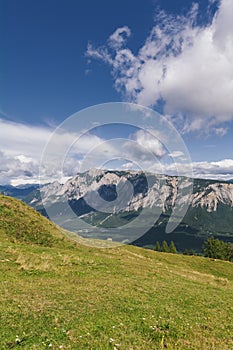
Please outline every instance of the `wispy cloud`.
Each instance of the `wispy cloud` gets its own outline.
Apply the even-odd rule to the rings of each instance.
[[[119,28],[109,37],[109,44],[112,48],[117,49],[121,47],[125,43],[127,38],[130,37],[131,33],[131,31],[128,26],[124,26]]]
[[[219,8],[211,21],[204,26],[197,25],[198,5],[194,3],[187,16],[172,16],[160,11],[155,18],[156,22],[144,44],[137,53],[133,53],[126,45],[126,40],[130,35],[130,29],[126,27],[117,29],[110,37],[105,46],[95,48],[92,44],[88,45],[87,54],[89,58],[99,59],[110,65],[117,90],[122,92],[126,99],[147,106],[155,106],[160,100],[164,101],[164,113],[171,115],[175,120],[182,121],[182,132],[190,132],[204,130],[211,130],[219,135],[224,135],[228,129],[220,124],[233,121],[233,23],[232,19],[233,5],[232,0],[221,0]]]

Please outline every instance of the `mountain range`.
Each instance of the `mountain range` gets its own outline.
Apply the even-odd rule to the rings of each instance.
[[[120,227],[123,234],[115,235],[114,239],[131,243],[135,245],[152,248],[157,240],[161,243],[164,239],[169,243],[173,240],[178,250],[193,249],[199,253],[204,241],[210,236],[233,242],[233,184],[229,182],[199,179],[181,178],[174,176],[158,175],[136,171],[123,171],[92,169],[86,172],[77,174],[62,184],[55,182],[44,185],[40,188],[36,185],[22,187],[0,186],[0,192],[13,196],[22,200],[44,215],[53,218],[55,222],[67,229],[76,232],[83,237],[109,239],[109,231]],[[138,217],[135,228],[135,235],[127,237],[127,226],[135,221]],[[178,221],[173,225],[177,227],[170,233],[166,233],[169,221]],[[180,219],[179,213],[183,211],[185,215]]]

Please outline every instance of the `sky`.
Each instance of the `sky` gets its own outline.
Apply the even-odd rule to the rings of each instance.
[[[0,184],[38,183],[39,171],[44,148],[56,128],[73,114],[95,105],[114,102],[124,102],[137,104],[159,112],[179,133],[190,154],[194,177],[228,180],[233,178],[233,0],[200,0],[195,2],[187,0],[120,0],[116,1],[100,0],[43,0],[39,1],[21,0],[0,0],[0,38],[1,47],[0,72]],[[160,163],[164,160],[169,174],[173,169],[166,161],[169,151],[162,151],[170,145],[164,145],[144,128],[142,119],[141,128],[113,126],[89,129],[80,140],[79,147],[75,149],[76,157],[66,161],[65,177],[78,170],[81,163],[92,147],[103,144],[113,159],[125,158],[120,167],[127,168],[131,155],[137,155],[142,167],[148,168],[147,152],[151,151]],[[112,137],[119,137],[132,140],[130,153],[124,154],[124,150],[115,144],[109,145],[104,142]],[[56,141],[68,147],[71,140],[79,137],[83,129],[69,130]],[[96,166],[105,162],[100,156],[102,147],[93,151],[96,155]],[[109,125],[114,121],[109,117]],[[78,118],[84,117],[81,111]],[[100,122],[97,117],[93,122]],[[174,157],[176,165],[178,160]]]

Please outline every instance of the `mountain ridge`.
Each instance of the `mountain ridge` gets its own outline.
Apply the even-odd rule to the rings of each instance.
[[[56,182],[42,186],[40,190],[38,188],[34,189],[22,199],[27,203],[45,215],[47,215],[43,205],[55,212],[59,208],[59,217],[61,224],[66,221],[66,229],[76,232],[84,237],[99,238],[103,237],[95,237],[94,227],[100,227],[106,231],[112,227],[123,226],[140,215],[141,211],[148,208],[154,212],[159,212],[160,216],[155,224],[143,236],[131,242],[136,245],[152,247],[156,240],[174,240],[180,251],[188,248],[200,251],[203,243],[210,235],[225,240],[233,241],[233,184],[226,181],[198,179],[180,178],[176,176],[160,175],[135,171],[120,171],[96,169],[77,174],[62,184]],[[183,208],[189,199],[190,205],[185,216],[171,235],[165,233],[167,224],[171,217],[175,206]],[[93,232],[86,233],[82,228],[75,225],[67,219],[63,204],[65,198],[74,213],[82,220],[93,226]],[[107,205],[102,212],[95,208],[95,204],[99,202],[97,196]],[[127,183],[133,185],[130,200],[125,202],[125,197],[127,193],[124,189],[128,190]],[[120,196],[123,192],[123,198],[119,201],[117,189],[121,186]]]

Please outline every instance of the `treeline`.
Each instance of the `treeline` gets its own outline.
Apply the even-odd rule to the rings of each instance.
[[[210,258],[224,260],[233,262],[233,243],[229,242],[225,242],[221,240],[211,237],[205,241],[202,248],[202,254],[197,254],[199,255],[203,255]],[[164,240],[161,245],[159,241],[157,241],[154,248],[156,251],[176,254],[177,253],[178,253],[177,249],[173,241],[170,242],[170,245]],[[183,253],[185,255],[197,255],[193,249],[188,250],[187,248]]]
[[[176,254],[177,252],[177,250],[173,241],[172,240],[169,246],[168,243],[164,240],[161,245],[159,241],[156,242],[155,246],[155,250],[158,251],[163,252]]]

